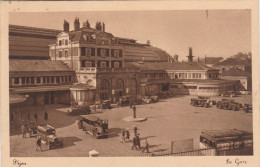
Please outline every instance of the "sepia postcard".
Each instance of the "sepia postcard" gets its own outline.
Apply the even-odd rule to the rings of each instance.
[[[260,166],[259,153],[259,109],[259,94],[258,1],[186,1],[87,1],[71,2],[67,1],[45,2],[1,2],[1,150],[1,162],[3,167],[102,166],[146,166],[255,167]]]

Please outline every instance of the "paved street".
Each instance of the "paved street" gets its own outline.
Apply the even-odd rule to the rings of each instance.
[[[132,110],[128,107],[114,108],[110,110],[104,110],[94,114],[98,116],[109,120],[109,137],[106,139],[96,139],[90,135],[85,133],[81,130],[79,130],[76,121],[80,116],[69,116],[63,112],[67,106],[59,105],[42,107],[26,108],[26,112],[30,111],[32,120],[34,111],[37,111],[40,124],[44,124],[43,115],[45,109],[49,114],[49,119],[47,123],[56,128],[57,137],[64,137],[64,147],[59,149],[49,150],[46,147],[43,152],[35,151],[36,145],[36,138],[31,138],[23,139],[21,134],[18,137],[18,130],[19,124],[12,124],[10,141],[11,147],[11,156],[25,157],[29,156],[34,157],[61,157],[66,156],[71,157],[84,157],[88,156],[88,152],[94,149],[100,153],[100,156],[135,156],[142,155],[141,151],[131,150],[132,143],[120,143],[120,134],[121,128],[130,128],[131,138],[133,137],[133,127],[137,126],[141,139],[141,145],[144,145],[144,138],[147,138],[150,145],[150,151],[154,153],[158,152],[169,151],[172,140],[194,139],[194,147],[198,149],[199,143],[199,138],[200,132],[204,129],[218,129],[235,128],[243,130],[253,131],[252,120],[252,114],[242,111],[237,111],[221,110],[213,106],[209,108],[194,107],[190,105],[190,98],[193,96],[178,96],[161,100],[157,103],[137,106],[137,116],[142,117],[147,117],[147,121],[141,122],[127,122],[122,119],[133,114]],[[233,99],[242,103],[252,103],[251,96],[244,95]],[[22,118],[19,112],[15,118],[17,122],[27,118],[27,113],[23,113]],[[217,100],[221,99],[221,97],[212,97],[211,99]]]

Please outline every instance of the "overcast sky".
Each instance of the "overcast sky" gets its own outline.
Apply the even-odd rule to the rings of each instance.
[[[172,55],[178,54],[180,60],[187,59],[188,52],[188,48],[192,46],[195,59],[199,56],[202,58],[206,55],[209,57],[221,56],[225,58],[240,52],[246,53],[251,51],[251,10],[210,10],[207,12],[204,10],[178,10],[174,11],[124,11],[102,12],[57,12],[35,13],[10,13],[10,24],[62,30],[64,19],[70,23],[70,30],[74,30],[73,21],[78,16],[82,27],[84,21],[89,20],[91,27],[95,27],[96,21],[106,22],[106,31],[112,33],[114,36],[135,39],[141,43],[146,43],[147,40],[150,40],[151,44],[165,50]]]

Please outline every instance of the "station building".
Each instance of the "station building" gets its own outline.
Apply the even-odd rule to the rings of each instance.
[[[223,80],[219,79],[219,70],[209,67],[198,62],[193,61],[192,49],[190,48],[187,62],[178,62],[178,58],[170,55],[161,49],[151,46],[149,41],[145,44],[138,43],[136,40],[132,39],[117,37],[112,34],[105,31],[105,24],[97,22],[95,28],[91,28],[87,20],[80,28],[80,23],[77,17],[74,22],[74,30],[70,31],[68,22],[64,20],[63,31],[11,25],[9,34],[10,46],[10,93],[14,95],[17,94],[27,95],[26,103],[29,105],[48,104],[63,103],[70,104],[75,102],[80,103],[93,104],[108,99],[113,102],[117,102],[121,96],[130,95],[136,98],[147,95],[157,95],[161,92],[171,91],[175,94],[210,95],[218,95],[222,92],[228,90],[235,90],[237,81]]]

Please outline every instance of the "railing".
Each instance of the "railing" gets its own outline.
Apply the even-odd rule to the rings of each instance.
[[[212,148],[201,149],[189,151],[175,153],[167,152],[160,152],[148,154],[149,153],[140,155],[141,156],[176,156],[206,156],[229,155],[253,155],[253,147],[246,147],[238,149],[226,149],[226,147],[221,150],[217,151],[216,149]]]
[[[103,73],[108,72],[138,72],[139,70],[140,69],[132,68],[103,68],[87,67],[83,67],[85,68],[80,68],[80,72],[88,72],[95,73],[99,72]]]

